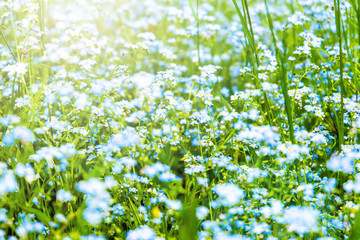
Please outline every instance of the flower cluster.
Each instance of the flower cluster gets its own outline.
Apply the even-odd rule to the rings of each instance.
[[[21,239],[101,240],[109,239],[144,240],[179,239],[222,240],[232,239],[247,240],[312,239],[316,240],[359,239],[360,213],[360,166],[359,41],[359,1],[341,0],[214,1],[114,0],[64,0],[58,1],[36,0],[6,0],[0,2],[0,239],[12,240]]]

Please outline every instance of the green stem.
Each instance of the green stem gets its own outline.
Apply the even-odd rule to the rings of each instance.
[[[280,77],[283,93],[285,104],[285,109],[287,117],[290,134],[290,139],[293,144],[295,141],[294,135],[294,131],[292,115],[292,111],[291,100],[288,94],[288,84],[287,73],[284,64],[284,60],[279,49],[276,44],[277,42],[274,32],[274,30],[273,23],[271,18],[266,0],[264,0],[270,29],[271,31],[273,42],[274,47],[276,52],[276,56],[278,63],[280,67]]]
[[[249,43],[252,54],[250,59],[253,68],[253,72],[256,77],[257,75],[257,70],[255,66],[259,68],[260,64],[257,52],[257,48],[254,36],[250,15],[248,8],[247,0],[244,1],[246,2],[242,2],[245,9],[244,10],[245,17],[243,16],[237,3],[236,0],[232,0],[233,3],[235,7],[237,13],[240,19],[240,21],[242,25],[245,37],[245,47],[248,48],[248,46],[246,40],[247,39]],[[263,92],[264,96],[265,104],[267,109],[265,111],[269,113],[265,115],[268,117],[268,121],[271,126],[272,124],[273,118],[268,98],[266,92]],[[255,55],[255,60],[254,62],[254,57]],[[256,66],[255,63],[256,60]],[[249,28],[248,25],[250,26]]]
[[[340,1],[341,0],[334,0],[335,13],[336,27],[338,36],[339,44],[340,65],[340,85],[341,93],[340,114],[339,118],[340,122],[340,126],[338,130],[339,132],[338,136],[339,140],[339,150],[341,150],[341,146],[343,145],[344,141],[344,102],[343,102],[345,91],[343,75],[343,64],[342,47],[342,43],[341,22]]]

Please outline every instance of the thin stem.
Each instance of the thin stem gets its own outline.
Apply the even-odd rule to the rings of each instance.
[[[343,145],[344,141],[344,103],[343,101],[345,92],[343,74],[343,64],[342,47],[342,43],[341,22],[340,1],[341,0],[334,0],[335,13],[336,27],[338,36],[339,44],[340,65],[340,86],[341,94],[340,92],[341,97],[340,110],[340,117],[339,115],[340,124],[338,137],[339,143],[339,150],[341,150],[341,146]]]
[[[197,10],[196,15],[197,13],[197,20],[196,18],[197,22],[197,47],[198,59],[198,63],[199,67],[201,65],[200,50],[200,31],[199,33],[200,28],[199,13],[199,1],[201,0],[197,0]]]
[[[292,115],[292,111],[291,100],[288,94],[288,83],[287,74],[284,63],[284,59],[279,49],[276,44],[277,42],[274,32],[274,30],[273,23],[271,18],[266,0],[264,0],[267,14],[268,21],[272,36],[273,42],[274,47],[276,52],[276,58],[280,67],[280,77],[282,88],[285,104],[285,109],[287,117],[290,134],[290,139],[292,143],[295,143],[294,131]]]
[[[0,33],[8,49],[16,62],[17,62],[17,59],[13,53],[13,52],[10,47],[7,41],[2,32],[1,30]]]

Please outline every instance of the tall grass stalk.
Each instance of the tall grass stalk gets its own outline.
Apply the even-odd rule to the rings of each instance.
[[[344,141],[344,99],[345,91],[343,75],[343,60],[342,47],[343,49],[342,42],[341,19],[340,2],[340,1],[341,0],[334,0],[335,14],[336,25],[336,29],[338,37],[339,48],[340,64],[340,87],[341,93],[340,91],[341,96],[340,111],[339,122],[340,120],[340,126],[338,130],[339,151],[341,151],[341,146],[343,145]]]
[[[196,22],[197,33],[196,40],[197,51],[198,63],[199,67],[201,64],[200,47],[200,27],[199,12],[199,8],[200,0],[196,0],[196,12],[192,3],[192,0],[189,0],[189,4]]]
[[[241,25],[242,25],[245,37],[249,43],[251,51],[251,57],[250,57],[254,75],[257,76],[257,67],[259,67],[259,60],[258,56],[256,43],[252,26],[250,14],[248,8],[247,0],[243,2],[242,2],[245,9],[244,10],[244,15],[242,14],[240,9],[236,1],[237,0],[232,0],[233,3],[235,7],[237,13],[240,19]],[[264,92],[264,99],[267,110],[265,111],[265,115],[267,116],[269,124],[273,125],[273,119],[271,110],[268,98],[266,92]],[[246,41],[245,40],[245,45],[247,45]],[[254,55],[255,57],[255,62],[254,59]],[[255,63],[256,60],[256,65]]]
[[[268,6],[266,0],[264,0],[265,4],[268,21],[269,27],[271,31],[272,38],[274,47],[276,52],[276,57],[278,64],[280,68],[280,80],[285,103],[285,109],[288,121],[288,125],[290,133],[290,139],[292,143],[295,143],[294,131],[292,111],[291,100],[288,93],[288,83],[287,72],[284,63],[285,60],[282,53],[281,53],[279,48],[276,46],[277,41],[275,36],[273,23],[270,15]]]

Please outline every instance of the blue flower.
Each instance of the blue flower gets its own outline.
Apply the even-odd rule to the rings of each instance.
[[[34,133],[33,135],[32,131],[25,127],[21,126],[18,126],[13,129],[9,131],[4,135],[2,140],[3,142],[6,146],[10,146],[13,145],[16,140],[19,140],[25,143],[27,143],[34,142],[35,140]]]
[[[71,193],[62,189],[58,191],[56,195],[57,200],[59,200],[61,202],[69,202],[71,201],[73,196],[72,195]]]
[[[237,204],[245,195],[244,191],[242,190],[236,185],[232,183],[226,183],[224,184],[220,184],[216,185],[213,189],[215,192],[219,197],[218,202],[226,206],[231,206]]]

